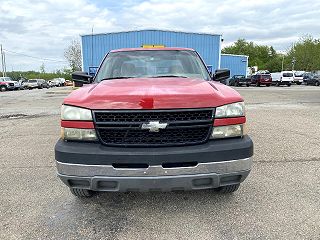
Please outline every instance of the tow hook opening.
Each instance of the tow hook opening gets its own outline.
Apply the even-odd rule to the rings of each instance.
[[[133,168],[131,169],[143,168],[141,169],[148,168],[149,166],[148,164],[140,163],[114,163],[112,164],[113,168],[120,168],[124,169],[122,168],[128,169]]]
[[[177,162],[169,163],[163,163],[162,166],[164,168],[173,168],[188,167],[193,167],[197,166],[198,162],[194,161],[192,162],[179,162],[175,163]]]

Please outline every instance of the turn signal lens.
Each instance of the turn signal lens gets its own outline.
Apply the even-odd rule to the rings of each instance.
[[[227,138],[238,137],[242,137],[244,134],[244,124],[239,124],[237,125],[232,125],[224,126],[214,127],[210,138],[212,139]]]
[[[69,141],[67,140],[74,141],[96,141],[97,139],[96,133],[95,129],[86,129],[68,128],[61,128],[61,138],[64,140]]]

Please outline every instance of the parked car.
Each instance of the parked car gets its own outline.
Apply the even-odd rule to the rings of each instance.
[[[46,80],[42,79],[38,79],[38,83],[39,82],[41,87],[39,88],[50,88],[50,86],[48,82]]]
[[[11,77],[0,77],[0,91],[15,90],[20,90],[21,88],[21,86],[19,82],[17,81],[13,81]]]
[[[28,80],[28,79],[21,77],[20,78],[19,76],[18,81],[21,87],[19,88],[24,89],[26,89],[26,87],[25,87]]]
[[[293,77],[293,83],[298,84],[296,85],[301,85],[303,82],[303,77],[305,72],[303,71],[294,71],[293,74],[294,74]]]
[[[229,85],[232,86],[241,86],[245,85],[245,86],[249,87],[251,83],[251,78],[248,78],[244,75],[234,75],[229,81]]]
[[[319,86],[320,84],[320,75],[318,74],[310,74],[312,73],[309,74],[304,76],[304,81],[306,85],[310,85]]]
[[[264,85],[268,87],[271,86],[272,82],[272,79],[271,74],[267,73],[258,73],[256,74],[251,76],[251,84],[252,84],[258,87],[262,85]]]
[[[48,83],[50,88],[55,86],[53,82],[51,81],[53,80],[49,80]]]
[[[70,189],[73,194],[79,197],[90,197],[94,191],[108,191],[112,192],[131,191],[162,191],[211,189],[223,193],[230,193],[236,191],[249,173],[252,165],[253,143],[244,130],[246,119],[243,99],[238,92],[227,86],[223,85],[219,81],[230,77],[230,70],[216,70],[212,77],[196,51],[183,48],[164,48],[148,49],[138,48],[111,51],[104,59],[93,81],[91,75],[82,71],[71,74],[74,81],[87,83],[64,99],[61,111],[61,139],[55,144],[55,156],[58,176]]]
[[[292,71],[283,71],[281,72],[271,73],[272,79],[272,83],[277,86],[284,85],[286,85],[290,87],[294,79],[294,76]]]
[[[25,88],[30,90],[36,88],[41,89],[42,87],[42,85],[40,81],[38,80],[40,79],[29,79],[27,82],[26,81],[24,86]]]
[[[67,81],[63,78],[55,78],[50,81],[52,82],[54,86],[59,87],[65,86],[65,81]]]
[[[306,86],[307,84],[307,83],[311,77],[312,78],[314,75],[314,73],[310,72],[305,72],[303,75],[303,82]]]
[[[73,86],[73,81],[67,80],[65,82],[65,86]]]

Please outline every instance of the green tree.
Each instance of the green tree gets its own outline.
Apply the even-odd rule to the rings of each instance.
[[[272,72],[281,70],[281,65],[282,57],[278,54],[277,54],[275,50],[271,45],[271,47],[264,45],[258,45],[252,42],[249,42],[244,39],[238,39],[235,43],[230,46],[226,47],[222,50],[222,53],[234,54],[247,55],[249,56],[249,66],[257,66],[261,70],[268,70]]]
[[[64,55],[67,60],[68,60],[70,68],[71,68],[72,72],[81,70],[82,65],[81,52],[81,47],[80,42],[76,40],[72,40],[70,44],[65,50]]]
[[[310,35],[306,35],[299,39],[299,41],[293,44],[292,45],[288,52],[287,58],[285,64],[286,69],[292,69],[292,60],[295,60],[294,69],[297,70],[301,70],[310,71],[319,70],[320,68],[320,41],[319,39],[315,39],[311,36]]]

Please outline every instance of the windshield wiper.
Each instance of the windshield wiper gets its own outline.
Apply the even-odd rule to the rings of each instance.
[[[99,81],[103,81],[106,80],[121,79],[125,79],[134,78],[136,77],[125,76],[121,76],[119,77],[114,77],[104,78]]]
[[[152,76],[152,78],[162,78],[169,77],[184,78],[188,78],[188,77],[180,75],[159,75],[157,76]]]

